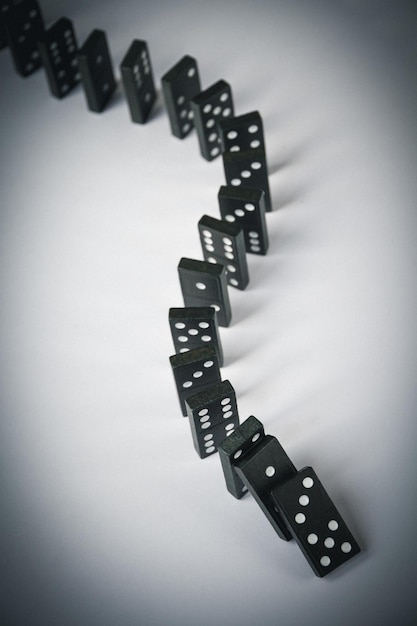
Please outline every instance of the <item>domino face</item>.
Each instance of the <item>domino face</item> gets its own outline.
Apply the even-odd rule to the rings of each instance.
[[[116,87],[106,35],[104,31],[96,29],[89,36],[83,45],[79,50],[77,56],[81,80],[84,90],[89,110],[96,112],[102,112],[114,92]]]
[[[218,445],[227,437],[231,435],[239,424],[239,419],[235,392],[229,381],[224,381],[210,387],[204,391],[188,397],[185,402],[195,449],[201,458],[205,458],[216,452]]]
[[[229,297],[227,289],[227,280],[226,269],[223,265],[210,263],[192,259],[182,258],[178,266],[179,276],[185,307],[208,306],[212,306],[217,313],[218,322],[220,326],[229,326],[231,319],[231,310]]]
[[[265,144],[262,119],[258,111],[254,111],[244,115],[223,120],[219,122],[219,135],[222,152],[231,152],[246,151],[252,149],[262,149],[265,153]]]
[[[182,308],[171,308],[169,311],[169,322],[173,341],[176,353],[182,353],[187,352],[191,349],[207,345],[212,345],[215,347],[220,368],[223,364],[223,351],[218,330],[217,315],[213,307],[186,307]]]
[[[134,40],[128,50],[120,66],[122,81],[128,104],[131,119],[133,122],[142,124],[146,122],[156,99],[156,93],[151,64],[147,43],[142,40]]]
[[[222,186],[219,191],[218,198],[220,211],[222,218],[228,222],[237,224],[243,229],[246,252],[261,255],[266,255],[269,245],[265,215],[265,193],[261,190],[244,188],[242,187]]]
[[[272,210],[270,191],[266,164],[265,153],[260,147],[258,149],[234,152],[223,152],[223,161],[224,169],[227,185],[238,187],[263,190],[265,194],[265,208],[267,212]]]
[[[298,472],[286,482],[276,487],[272,492],[272,497],[278,509],[286,523],[292,535],[298,544],[316,575],[322,577],[329,573],[360,552],[360,548],[336,508],[314,471],[311,467],[306,467]]]
[[[297,472],[293,464],[276,438],[267,434],[253,450],[238,459],[235,464],[236,472],[248,489],[279,536],[286,541],[290,540],[292,536],[281,514],[277,509],[271,494],[273,488],[288,480]]]
[[[242,290],[245,289],[249,282],[249,276],[246,255],[244,236],[243,230],[236,224],[216,219],[209,216],[203,216],[198,223],[200,237],[204,258],[209,263],[219,263],[225,266],[227,271],[227,280],[228,284]]]
[[[181,139],[187,136],[194,126],[193,115],[191,110],[190,101],[201,89],[200,80],[197,63],[193,57],[186,55],[173,67],[169,71],[165,73],[161,80],[162,90],[170,124],[172,134]]]
[[[7,47],[8,43],[5,25],[6,19],[11,7],[16,3],[11,0],[0,0],[0,49]]]
[[[213,346],[196,348],[184,354],[177,354],[170,357],[170,362],[176,385],[182,413],[185,417],[187,414],[185,401],[188,397],[221,380],[220,371],[216,352]]]
[[[9,4],[9,8],[5,22],[5,27],[7,38],[15,69],[17,73],[24,77],[28,76],[40,68],[42,63],[38,47],[38,40],[42,37],[44,30],[44,24],[39,5],[35,0],[25,0],[16,4]]]
[[[220,80],[210,87],[196,95],[191,101],[191,109],[193,113],[194,122],[198,137],[201,155],[209,162],[221,154],[221,149],[219,131],[219,122],[223,119],[233,115],[234,109],[231,87],[226,81]]]
[[[39,41],[39,50],[46,74],[50,91],[56,98],[63,98],[74,87],[80,82],[80,75],[78,70],[77,51],[77,43],[72,22],[67,18],[63,17],[45,31],[42,37]]]
[[[249,453],[264,439],[265,435],[264,428],[261,422],[253,416],[250,416],[226,439],[218,446],[219,455],[225,479],[227,490],[235,497],[239,499],[247,493],[248,489],[236,472],[235,465],[237,461]]]

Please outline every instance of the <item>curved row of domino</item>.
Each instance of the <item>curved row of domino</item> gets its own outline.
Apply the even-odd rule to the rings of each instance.
[[[261,116],[255,111],[237,117],[233,115],[233,101],[231,87],[222,79],[204,91],[200,91],[197,63],[189,56],[180,60],[161,80],[173,134],[181,138],[188,134],[194,121],[202,156],[210,161],[221,153],[227,185],[220,187],[218,198],[222,221],[205,215],[198,222],[204,261],[182,258],[178,266],[179,278],[185,307],[169,309],[169,320],[176,353],[170,359],[183,416],[188,416],[195,448],[201,459],[219,452],[227,489],[238,500],[249,490],[279,536],[287,541],[294,537],[317,576],[324,576],[359,552],[360,548],[312,468],[296,469],[276,438],[265,434],[262,423],[252,415],[240,425],[235,392],[229,380],[221,381],[222,350],[216,326],[228,326],[232,320],[227,285],[243,290],[249,282],[246,253],[266,254],[268,246],[265,212],[271,210],[264,137]]]
[[[201,459],[219,451],[227,489],[238,500],[249,490],[277,533],[283,540],[295,539],[317,576],[324,576],[360,552],[360,548],[311,467],[297,470],[275,437],[265,434],[262,423],[252,415],[240,425],[235,393],[230,381],[222,381],[220,373],[223,357],[217,326],[229,326],[231,319],[228,285],[244,290],[249,280],[246,253],[265,255],[268,248],[265,214],[271,207],[262,119],[257,111],[235,117],[231,86],[222,80],[202,91],[196,60],[186,55],[162,77],[162,88],[172,134],[182,139],[195,127],[202,156],[209,161],[222,154],[227,185],[220,187],[218,198],[222,220],[204,215],[198,223],[204,261],[184,258],[177,265],[185,307],[169,309],[169,320],[176,353],[170,359],[183,415],[188,416],[195,448]],[[78,48],[72,22],[63,17],[46,30],[37,0],[7,0],[0,3],[0,47],[9,46],[16,71],[24,77],[44,66],[51,94],[61,99],[81,80],[90,111],[102,112],[116,88],[105,32],[94,29],[82,47]],[[144,40],[134,40],[120,65],[124,89],[133,123],[146,123],[157,97],[147,45]]]

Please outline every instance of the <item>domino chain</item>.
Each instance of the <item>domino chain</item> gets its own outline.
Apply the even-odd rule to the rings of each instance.
[[[316,564],[314,554],[311,558],[311,545],[317,544],[318,539],[317,535],[311,532],[306,539],[299,536],[297,529],[294,530],[293,535],[299,544],[305,555],[308,560],[310,560],[310,564],[319,576],[326,574],[325,569],[328,565],[330,561],[329,557],[322,557],[316,568]],[[288,480],[282,485],[275,485],[275,488],[269,492],[276,500],[278,508],[274,508],[277,512],[279,508],[281,513],[285,516],[286,506],[290,511],[292,505],[288,498],[290,498],[291,494],[288,497],[288,487],[287,483],[294,481],[296,477],[292,475],[301,474],[306,468],[297,473],[295,469],[292,465],[288,459],[287,467],[291,468],[287,471],[289,472]],[[102,102],[98,101],[99,102],[95,101],[94,106],[90,106],[88,100],[89,96],[86,92],[87,100],[90,110],[94,110],[97,112],[101,112],[105,107],[115,88],[115,83],[113,79],[113,83],[107,79],[105,79],[109,81],[104,85],[107,89],[104,89],[105,94],[105,98]],[[21,71],[16,67],[17,71],[23,76],[28,75],[40,67],[42,64],[39,60],[39,55],[36,55],[36,51],[32,53],[32,62],[28,65]],[[78,72],[74,78],[73,84],[69,85],[66,82],[64,85],[61,92],[59,86],[55,85],[55,89],[52,89],[50,84],[51,91],[55,96],[59,98],[64,97],[69,90],[75,85],[82,76],[82,71],[80,76]],[[104,46],[104,52],[107,52],[105,38],[103,31],[93,31],[98,37],[93,41],[89,41],[90,44],[98,47],[100,45]],[[155,94],[150,95],[149,92],[146,94],[149,106],[149,110],[147,111],[146,118],[142,119],[140,116],[140,111],[138,114],[138,119],[132,119],[132,121],[140,123],[146,122],[147,117],[150,112],[154,102],[155,98]],[[0,47],[6,47],[7,44],[5,42],[3,29],[7,21],[0,25]],[[211,160],[217,156],[222,152],[216,146],[212,151],[207,153],[208,155],[207,160]],[[39,46],[43,61],[45,61],[45,56],[48,52],[45,47],[45,43],[42,44],[39,39]],[[27,5],[31,8],[33,14],[33,6],[37,7],[37,3],[32,0],[24,1],[17,6]],[[256,486],[251,485],[249,479],[249,489],[253,494],[257,500],[259,494],[257,490],[259,488],[255,485]],[[352,547],[350,543],[345,541],[342,544],[342,552],[349,551]],[[244,479],[247,475],[244,470],[244,465],[240,465],[238,469],[239,476]],[[275,472],[274,468],[269,465],[266,469],[266,476],[272,476]],[[291,519],[294,526],[294,518],[296,523],[298,517],[298,521],[303,517],[305,521],[305,516],[299,513],[293,518],[288,517],[287,519]],[[305,504],[309,502],[309,498],[305,495],[304,495],[299,498],[300,504]],[[145,54],[144,56],[148,69],[147,73],[150,74],[150,63],[149,59]],[[325,501],[329,511],[330,510],[331,502],[329,498],[326,500],[323,496],[319,494],[319,496],[324,498],[323,502]],[[73,41],[74,35],[73,33],[69,36],[71,41],[68,41],[68,35],[67,38],[67,47],[69,44],[73,47]],[[333,520],[328,524],[329,530],[335,530],[330,526],[337,526],[337,522]],[[190,129],[192,125],[190,122],[194,116],[192,110],[187,122]],[[81,49],[78,49],[78,53],[80,61],[80,72],[81,70],[81,58],[84,64],[85,60],[82,57],[81,53]],[[52,70],[44,63],[46,69],[48,74],[48,78],[50,82],[50,76],[48,72],[55,71],[51,65]],[[67,24],[66,28],[68,33],[69,24],[72,29],[71,22],[65,18],[61,18],[62,20],[66,20],[65,24]],[[12,3],[6,4],[7,2],[2,4],[3,16],[5,12],[4,8],[7,4],[7,9],[13,4]],[[12,39],[10,33],[6,29],[6,33],[9,37],[10,46],[12,49]],[[284,530],[284,535],[287,533],[291,533],[290,523],[286,522],[289,529]],[[333,546],[334,544],[333,539],[326,539],[324,544],[330,546],[330,542],[333,541]],[[258,503],[263,509],[264,503],[261,496]],[[140,79],[136,74],[135,79],[138,85],[140,85]],[[228,431],[228,435],[236,434],[237,430]],[[310,477],[307,479],[304,478],[303,484],[306,486],[306,480],[313,482]],[[235,453],[235,458],[239,458],[242,453],[239,449],[239,454]],[[265,511],[268,517],[270,510],[268,509],[268,505],[265,505],[267,510]],[[282,458],[287,458],[284,452],[282,452]],[[250,465],[251,459],[249,459],[249,462],[245,462],[247,466]],[[233,117],[233,112],[229,109],[229,114]],[[259,434],[257,437],[253,437],[253,441],[257,441]],[[318,479],[315,477],[316,484],[320,484]],[[265,441],[270,442],[271,438],[267,439],[265,437]],[[101,33],[102,39],[97,35],[97,33]],[[111,74],[111,62],[109,59],[110,69]],[[254,427],[258,428],[259,421]],[[13,6],[11,10],[11,16],[13,13]],[[94,76],[91,80],[91,82],[94,82]],[[350,546],[349,550],[347,550],[346,546]],[[335,566],[339,565],[341,563],[337,562]],[[26,25],[24,25],[28,31],[29,29]],[[274,471],[271,475],[271,468]],[[356,550],[359,551],[359,549],[356,545]],[[72,71],[74,72],[78,69],[76,68]],[[85,82],[83,87],[86,89]],[[76,64],[73,63],[73,69]],[[309,475],[312,475],[312,469]],[[233,439],[232,435],[229,439]],[[291,538],[289,534],[287,538]],[[281,451],[276,454],[281,454]],[[42,51],[42,45],[44,46]],[[220,83],[225,81],[219,81]],[[187,135],[189,129],[187,129]],[[227,323],[222,325],[228,325]],[[247,489],[245,486],[245,492]],[[316,504],[313,506],[317,506],[317,502]],[[9,25],[9,30],[11,28]],[[38,61],[40,63],[37,65]],[[232,180],[232,185],[234,184]],[[262,428],[262,425],[259,427]],[[327,494],[324,495],[327,497]],[[242,495],[241,493],[239,497]],[[223,84],[227,85],[226,83]]]

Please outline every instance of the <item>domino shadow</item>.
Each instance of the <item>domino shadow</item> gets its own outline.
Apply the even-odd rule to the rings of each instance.
[[[273,185],[271,190],[272,202],[272,213],[282,210],[282,209],[294,204],[302,199],[305,195],[306,189],[299,188],[295,189],[290,186],[286,189],[284,185],[280,185],[277,181],[277,189],[275,190]]]

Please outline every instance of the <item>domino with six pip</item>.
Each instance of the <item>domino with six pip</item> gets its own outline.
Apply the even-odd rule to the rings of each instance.
[[[219,445],[218,450],[227,489],[235,498],[239,499],[247,493],[248,489],[236,472],[235,468],[235,464],[239,458],[242,458],[253,449],[258,443],[264,439],[265,435],[263,424],[254,416],[250,416],[226,439]]]
[[[164,75],[161,80],[162,90],[170,124],[171,131],[173,135],[181,139],[187,136],[194,126],[193,117],[190,105],[190,101],[201,89],[199,73],[197,63],[193,57],[186,55],[168,71]]]
[[[276,507],[271,495],[272,489],[294,476],[297,470],[276,438],[266,434],[263,439],[248,453],[237,459],[234,464],[236,472],[239,477],[246,486],[279,536],[286,541],[290,540],[292,536],[285,522]]]
[[[227,185],[238,187],[263,190],[265,194],[265,208],[267,212],[272,210],[271,199],[268,176],[265,158],[265,153],[261,147],[256,149],[244,150],[233,152],[224,152],[222,156],[224,169]]]
[[[40,8],[36,0],[22,0],[24,1],[9,6],[4,24],[6,33],[7,42],[9,46],[14,66],[17,73],[24,77],[28,76],[40,68],[42,63],[38,47],[38,41],[41,37],[44,31],[44,23]]]
[[[200,237],[204,258],[209,263],[219,263],[225,266],[227,271],[227,283],[241,290],[245,289],[249,282],[249,278],[244,237],[243,231],[239,225],[205,215],[199,220],[198,225]]]
[[[221,154],[221,150],[219,132],[219,121],[233,115],[234,109],[231,86],[224,80],[219,80],[210,87],[196,95],[191,100],[191,108],[193,115],[194,123],[197,133],[201,155],[209,162]]]
[[[217,313],[218,325],[228,327],[231,321],[231,310],[227,284],[227,270],[223,265],[217,264],[213,264],[208,262],[186,258],[182,258],[178,266],[178,272],[185,307],[206,306],[212,306]]]
[[[276,507],[313,570],[317,576],[322,577],[341,565],[360,552],[360,548],[314,471],[311,467],[305,467],[287,480],[273,489],[271,495]]]
[[[0,0],[0,50],[8,46],[6,31],[5,28],[5,24],[8,13],[10,9],[15,3],[13,0]]]
[[[112,63],[108,46],[105,32],[95,28],[79,50],[77,56],[81,80],[86,97],[87,105],[90,111],[99,113],[103,111],[116,88],[116,84],[113,72]]]
[[[235,391],[228,380],[211,386],[205,390],[188,397],[185,402],[195,449],[201,458],[205,458],[216,452],[218,445],[226,438],[232,434],[234,430],[239,424],[239,418],[236,400]]]
[[[147,43],[142,40],[134,40],[128,50],[120,65],[121,76],[132,122],[142,124],[146,122],[156,99],[156,93],[148,48]]]
[[[220,371],[216,351],[213,346],[206,346],[193,349],[185,353],[180,354],[176,354],[170,357],[170,362],[176,385],[182,413],[185,417],[187,414],[185,403],[187,397],[205,389],[213,384],[221,381]]]
[[[255,254],[266,255],[269,245],[265,215],[265,195],[263,191],[259,189],[250,189],[242,187],[221,186],[218,195],[219,207],[222,218],[228,222],[235,223],[242,227],[244,233],[246,252]]]
[[[191,349],[206,345],[213,345],[216,350],[220,368],[223,364],[223,352],[218,329],[217,314],[213,307],[210,306],[206,307],[195,307],[169,308],[169,322],[173,341],[176,353],[182,353],[187,352]]]
[[[77,51],[77,43],[72,22],[67,17],[62,17],[44,32],[43,36],[39,41],[39,50],[46,73],[49,88],[53,96],[59,98],[63,98],[74,87],[80,82],[80,75],[78,70]]]

